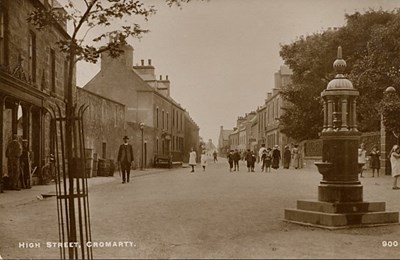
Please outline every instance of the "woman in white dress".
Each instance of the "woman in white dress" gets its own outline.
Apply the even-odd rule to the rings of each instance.
[[[358,150],[358,163],[362,163],[363,165],[360,170],[360,177],[363,177],[363,172],[366,168],[366,151],[364,143],[361,143],[361,144]]]
[[[394,145],[391,151],[389,156],[391,165],[391,173],[392,177],[394,177],[393,189],[400,189],[400,187],[397,186],[397,180],[400,175],[400,148],[398,145]]]
[[[194,171],[194,166],[196,166],[196,159],[197,155],[193,148],[191,148],[191,151],[189,155],[189,164],[191,167],[192,168],[191,173],[195,172]]]

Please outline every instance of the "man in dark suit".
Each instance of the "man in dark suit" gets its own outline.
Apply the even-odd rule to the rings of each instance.
[[[132,147],[128,142],[129,138],[125,135],[123,139],[124,140],[124,144],[120,145],[119,151],[118,154],[118,160],[120,168],[122,172],[122,183],[125,183],[126,180],[129,184],[130,175],[130,171],[131,165],[134,160],[133,151]]]

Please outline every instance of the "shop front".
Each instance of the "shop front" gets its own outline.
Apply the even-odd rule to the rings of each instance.
[[[0,147],[0,159],[1,179],[3,180],[4,188],[7,188],[7,183],[10,176],[10,169],[9,160],[7,156],[7,148],[11,141],[16,138],[22,143],[22,139],[27,144],[27,147],[30,152],[30,175],[31,183],[34,184],[41,178],[41,169],[50,153],[50,130],[51,116],[47,109],[50,96],[36,88],[31,84],[25,78],[6,70],[0,70],[0,136],[2,141]]]

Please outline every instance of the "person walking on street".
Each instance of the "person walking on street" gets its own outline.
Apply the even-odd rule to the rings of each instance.
[[[265,168],[265,172],[271,172],[271,168],[272,156],[271,148],[265,149],[262,155],[262,166],[261,168],[263,172]]]
[[[227,154],[229,155],[227,156],[230,169],[230,172],[232,172],[234,161],[234,152],[233,150],[229,150],[231,151]]]
[[[236,149],[234,153],[234,171],[239,171],[239,162],[241,158],[240,152]]]
[[[207,165],[208,157],[205,152],[204,150],[201,156],[201,165],[203,169],[203,173],[205,170]]]
[[[132,163],[134,160],[133,151],[132,146],[128,143],[129,137],[124,135],[123,139],[124,143],[120,145],[118,154],[118,158],[119,166],[121,170],[122,174],[122,183],[124,184],[125,182],[129,183],[130,179],[130,171]]]
[[[256,159],[256,154],[255,156],[254,152],[250,151],[250,149],[248,149],[246,153],[246,157],[245,159],[247,163],[248,172],[254,172],[254,167]]]
[[[189,155],[189,164],[191,167],[192,168],[191,173],[194,173],[194,167],[195,167],[197,163],[196,162],[197,155],[193,148],[191,148],[191,151]]]
[[[279,168],[279,166],[281,158],[281,153],[279,149],[279,146],[278,145],[274,145],[274,147],[272,151],[272,168],[277,169]]]
[[[291,152],[288,145],[286,145],[284,149],[283,161],[283,165],[284,169],[289,169],[290,164],[292,155],[291,156]]]
[[[262,158],[261,158],[263,154],[263,152],[267,150],[265,147],[265,144],[261,144],[261,147],[258,152],[258,160],[261,165],[262,165]]]
[[[377,173],[377,177],[379,177],[380,163],[380,151],[378,150],[376,144],[372,149],[372,150],[369,155],[371,159],[372,177],[374,177],[375,173],[375,169]]]
[[[389,155],[391,166],[391,174],[394,179],[393,185],[392,189],[400,189],[397,184],[397,181],[400,175],[400,148],[398,145],[394,145]]]
[[[363,164],[361,168],[360,169],[360,177],[364,177],[362,175],[364,170],[366,169],[366,152],[364,143],[361,143],[359,148],[358,151],[358,163],[359,163]]]
[[[218,155],[216,151],[214,151],[213,154],[214,163],[218,161],[217,156]]]
[[[23,150],[17,135],[13,135],[13,139],[8,145],[6,149],[6,156],[8,160],[8,174],[10,182],[9,188],[13,190],[20,190],[20,180],[21,176],[20,165],[20,159]]]
[[[299,169],[300,167],[300,152],[298,148],[298,146],[299,145],[295,144],[292,150],[292,162],[293,166],[295,169]]]

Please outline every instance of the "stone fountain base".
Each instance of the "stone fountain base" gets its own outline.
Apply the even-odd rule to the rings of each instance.
[[[298,224],[315,226],[322,228],[333,229],[357,227],[362,227],[382,225],[397,224],[399,223],[399,212],[385,212],[385,202],[325,202],[319,201],[297,200],[297,209],[285,209],[285,219],[286,221]]]

